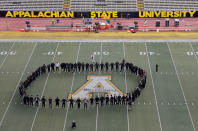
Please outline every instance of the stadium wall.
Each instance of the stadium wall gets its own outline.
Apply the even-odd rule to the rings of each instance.
[[[169,18],[170,24],[169,22],[170,27],[166,27],[165,24],[166,19],[164,18],[115,18],[107,19],[96,18],[92,19],[92,26],[94,26],[96,22],[97,23],[106,23],[108,19],[112,28],[107,30],[102,30],[105,31],[125,31],[129,29],[129,27],[131,27],[135,26],[134,22],[138,22],[138,25],[139,31],[155,31],[158,29],[161,31],[198,31],[198,18],[179,18],[179,27],[174,27],[175,18]],[[54,19],[54,23],[52,22],[52,18],[0,18],[0,31],[18,31],[27,29],[27,26],[26,21],[30,22],[30,28],[35,29],[35,27],[39,31],[49,31],[45,29],[48,27],[52,27],[57,28],[55,27],[61,28],[66,30],[59,30],[62,31],[85,31],[84,27],[85,29],[84,19],[78,18],[56,18]],[[122,30],[117,30],[117,27],[118,23],[123,26]],[[156,27],[156,21],[160,21],[160,27]],[[145,25],[145,21],[146,19],[147,23]],[[59,22],[56,21],[59,20]],[[58,30],[53,30],[56,31]]]

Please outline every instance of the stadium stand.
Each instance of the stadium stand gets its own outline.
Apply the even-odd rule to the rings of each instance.
[[[0,0],[0,10],[3,11],[13,10],[18,11],[16,10],[33,11],[61,11],[63,10],[64,0]]]
[[[144,10],[148,11],[159,10],[170,10],[174,11],[179,10],[179,11],[184,10],[198,10],[198,1],[196,0],[144,0]]]
[[[111,11],[126,12],[139,11],[146,10],[144,11],[163,10],[175,10],[173,11],[180,10],[198,10],[198,1],[196,0],[0,0],[0,10],[19,10],[40,11],[69,11],[81,12],[98,11]]]
[[[139,11],[143,11],[144,9],[144,0],[137,0],[137,10]]]
[[[137,11],[136,0],[71,0],[71,11],[83,12],[92,11],[115,11],[122,12],[133,11]]]
[[[65,11],[70,11],[70,4],[71,0],[64,0],[64,4],[63,9]]]

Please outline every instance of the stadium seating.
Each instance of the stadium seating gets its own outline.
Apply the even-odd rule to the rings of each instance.
[[[178,10],[182,11],[180,10],[198,10],[198,1],[196,0],[144,0],[144,10],[150,11],[157,10],[171,10],[173,11]]]
[[[48,10],[49,11],[74,11],[79,12],[100,11],[114,11],[123,12],[140,11],[144,10],[148,11],[157,10],[198,10],[198,1],[196,0],[0,0],[0,10],[15,10],[44,11]]]
[[[133,11],[137,11],[136,0],[71,0],[71,8],[69,8],[73,11],[83,12],[92,11],[118,11],[122,12]]]
[[[45,10],[52,11],[62,11],[63,9],[64,0],[0,0],[0,9],[1,11],[6,10],[4,11],[11,10],[20,10],[37,11],[47,11]]]

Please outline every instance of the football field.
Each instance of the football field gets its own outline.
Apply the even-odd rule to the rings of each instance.
[[[124,42],[116,41],[100,42],[86,41],[73,42],[69,41],[61,42],[50,41],[28,42],[29,41],[21,42],[5,41],[0,43],[0,131],[90,131],[194,131],[198,130],[198,75],[198,42],[153,42]],[[146,88],[142,91],[140,96],[132,106],[132,110],[128,110],[128,106],[124,105],[102,106],[91,106],[88,103],[88,109],[84,109],[82,103],[81,109],[77,109],[76,103],[71,110],[68,105],[64,108],[56,108],[54,102],[52,109],[48,107],[48,102],[46,108],[29,107],[22,104],[22,99],[19,94],[18,89],[19,82],[23,80],[40,66],[44,64],[48,64],[52,62],[62,62],[73,63],[77,62],[92,63],[90,57],[93,53],[95,57],[95,61],[99,63],[122,61],[124,59],[146,70],[147,74],[147,81]],[[28,94],[43,96],[44,95],[47,99],[51,96],[54,100],[57,96],[62,99],[64,97],[80,88],[87,80],[87,75],[111,75],[113,84],[117,86],[123,93],[133,91],[138,84],[138,77],[127,72],[103,71],[105,72],[82,72],[68,73],[59,71],[45,74],[36,79],[27,90]],[[71,129],[72,120],[76,120],[77,128]],[[159,72],[155,72],[155,65],[159,64]]]

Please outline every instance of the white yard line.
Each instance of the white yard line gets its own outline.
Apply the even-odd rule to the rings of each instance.
[[[180,78],[179,77],[178,72],[176,67],[175,62],[173,58],[172,53],[170,49],[168,42],[167,44],[170,54],[172,60],[176,73],[179,83],[180,87],[182,91],[183,96],[185,101],[186,104],[187,102],[183,89]],[[186,105],[190,118],[194,131],[197,131],[195,129],[194,122],[193,122],[191,114],[187,103]]]
[[[10,50],[11,51],[15,44],[15,42],[14,42],[7,53],[7,54],[0,66],[0,70],[1,69],[4,63],[9,55]]]
[[[12,101],[16,92],[16,90],[17,90],[20,83],[25,72],[27,67],[34,52],[35,48],[37,45],[37,43],[36,43],[33,49],[27,62],[22,73],[17,85],[16,86],[11,98],[7,107],[0,122],[0,126],[1,128],[4,119],[6,115]]]
[[[127,109],[126,107],[127,111],[127,121],[128,127],[128,131],[130,131],[129,121],[128,108],[128,103],[127,105]],[[126,77],[126,70],[125,73],[125,82],[126,92],[127,94],[128,87]],[[123,48],[124,58],[125,60],[125,53],[126,55],[125,50],[125,45],[123,41]]]
[[[189,43],[195,56],[198,63],[198,57],[191,43]]]
[[[98,113],[99,107],[98,109],[99,104],[97,107],[96,120],[96,126],[95,131],[99,130],[98,129]],[[102,48],[103,44],[101,42],[101,51],[100,49],[101,54],[99,63],[101,64],[102,60],[103,52],[102,53],[103,47]],[[98,96],[99,98],[99,94],[98,92]],[[99,73],[100,75],[100,72]]]
[[[150,60],[148,55],[148,51],[146,43],[145,43],[147,58],[148,60],[150,73],[152,84],[153,89],[154,93],[156,106],[158,115],[158,118],[160,126],[161,131],[163,130],[162,127],[160,115],[159,111],[158,107],[159,108],[158,106],[156,94],[155,89],[153,78],[151,69]]]
[[[96,118],[96,126],[95,131],[99,130],[97,129],[98,119],[98,106],[100,105],[97,105],[97,109]]]
[[[65,131],[67,119],[69,108],[69,102],[68,104],[66,114],[64,124],[63,131]],[[75,72],[74,71],[72,82],[70,89],[70,93],[72,93],[73,85],[75,76]],[[77,56],[76,63],[78,62],[80,49],[81,45],[81,42],[79,45],[78,52]]]
[[[100,49],[101,54],[99,63],[101,64],[102,60],[103,52],[102,53],[103,48],[103,44],[101,42],[101,51]]]
[[[32,131],[32,130],[34,126],[35,121],[38,113],[39,107],[40,106],[38,106],[33,120],[30,131]],[[50,72],[49,72],[46,79],[43,90],[41,96],[42,97],[44,93],[48,80],[49,76],[50,76]],[[59,47],[59,43],[58,42],[56,49],[56,50],[53,57],[52,62],[54,62],[54,61],[58,47]]]

